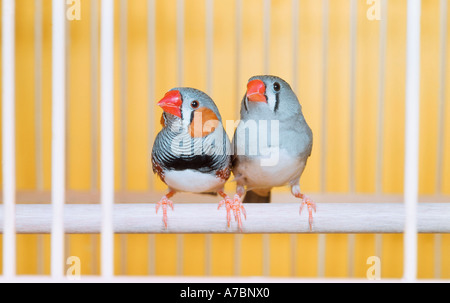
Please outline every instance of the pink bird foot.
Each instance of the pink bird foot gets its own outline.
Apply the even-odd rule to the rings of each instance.
[[[160,201],[156,204],[156,213],[158,213],[159,207],[162,207],[163,215],[163,220],[166,230],[167,228],[167,221],[168,223],[167,212],[168,206],[173,210],[174,210],[173,203],[167,196],[163,196]]]
[[[221,206],[225,205],[225,207],[227,215],[226,214],[227,220],[227,226],[230,227],[231,217],[231,211],[233,203],[233,200],[223,192],[219,192],[220,195],[224,198],[223,200],[219,202],[217,210],[218,208],[218,211],[221,207]]]
[[[246,219],[246,211],[242,203],[241,197],[237,194],[236,193],[233,200],[232,209],[235,217],[235,221],[237,221],[239,230],[242,231],[242,221],[241,214],[245,215],[244,216],[244,219]]]
[[[313,218],[312,211],[316,212],[316,206],[315,204],[310,198],[303,194],[300,194],[295,196],[303,200],[302,201],[299,212],[300,216],[302,211],[302,210],[306,204],[309,214],[308,222],[309,222],[310,231],[312,230]]]

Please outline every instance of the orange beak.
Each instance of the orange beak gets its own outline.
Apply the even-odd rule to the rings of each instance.
[[[178,117],[181,118],[181,110],[182,100],[180,92],[177,90],[174,90],[167,92],[163,98],[156,104],[159,106],[165,111],[163,112],[169,113]]]
[[[256,79],[251,81],[247,84],[247,97],[249,101],[256,102],[266,102],[267,104],[267,99],[265,95],[265,85],[263,81]]]

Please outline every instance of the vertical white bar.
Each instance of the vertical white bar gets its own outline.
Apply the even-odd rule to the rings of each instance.
[[[65,114],[66,96],[65,92],[66,88],[66,62],[65,37],[66,33],[65,28],[65,1],[53,0],[52,5],[52,167],[51,172],[52,180],[51,197],[53,212],[51,239],[51,275],[55,278],[61,278],[63,274],[64,244],[64,231],[63,222],[65,195]]]
[[[15,192],[16,188],[15,179],[15,106],[14,102],[15,100],[15,4],[14,0],[3,0],[2,3],[2,148],[3,156],[2,160],[3,190],[4,222],[3,245],[3,275],[7,278],[13,278],[16,273],[16,258],[15,254],[16,250],[15,219]]]
[[[108,278],[113,276],[114,272],[114,245],[113,222],[114,186],[114,59],[113,55],[114,41],[114,2],[103,0],[101,4],[101,33],[100,50],[101,78],[100,82],[101,104],[101,193],[102,215],[101,242],[101,273],[103,277]]]
[[[417,215],[418,189],[418,166],[419,144],[419,105],[420,73],[420,26],[421,4],[421,0],[409,0],[407,3],[407,31],[406,60],[406,99],[405,150],[405,166],[404,189],[405,212],[406,212],[404,236],[404,279],[408,281],[412,281],[416,279],[417,273]]]

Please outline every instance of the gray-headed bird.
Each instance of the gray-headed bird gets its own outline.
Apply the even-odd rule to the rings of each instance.
[[[237,185],[237,193],[241,198],[245,193],[244,203],[265,203],[270,202],[271,188],[286,185],[290,186],[291,192],[295,197],[302,199],[300,214],[305,204],[309,212],[309,225],[312,230],[313,216],[311,212],[317,210],[314,202],[301,192],[299,183],[300,179],[312,150],[313,134],[303,115],[301,106],[296,95],[287,82],[277,76],[263,75],[250,78],[247,85],[247,90],[241,104],[240,117],[240,122],[236,129],[233,139],[232,146],[234,153],[232,161],[234,174]]]

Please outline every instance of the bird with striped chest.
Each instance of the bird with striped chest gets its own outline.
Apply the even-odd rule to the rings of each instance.
[[[181,87],[172,89],[157,103],[164,111],[161,117],[162,130],[158,133],[155,139],[152,152],[152,162],[153,170],[168,187],[169,191],[156,205],[156,213],[162,207],[164,225],[166,229],[168,225],[167,211],[168,207],[173,208],[173,202],[169,199],[177,192],[208,193],[218,194],[224,199],[219,203],[219,207],[225,204],[227,212],[227,222],[230,227],[231,210],[236,209],[234,202],[240,200],[236,197],[230,198],[224,191],[224,185],[229,178],[231,173],[230,141],[223,127],[220,114],[214,102],[206,93],[193,88]],[[234,211],[236,220],[238,214]]]
[[[313,220],[312,211],[317,209],[314,202],[300,191],[300,178],[305,168],[307,160],[311,153],[313,136],[312,132],[303,115],[301,106],[295,94],[288,83],[279,77],[267,75],[250,77],[247,86],[247,90],[241,104],[240,121],[233,138],[232,147],[234,151],[232,163],[234,176],[237,183],[237,194],[241,197],[245,195],[243,203],[265,203],[270,202],[272,188],[286,185],[290,186],[291,192],[294,196],[302,200],[300,211],[307,205],[309,213],[309,226],[311,230]]]

